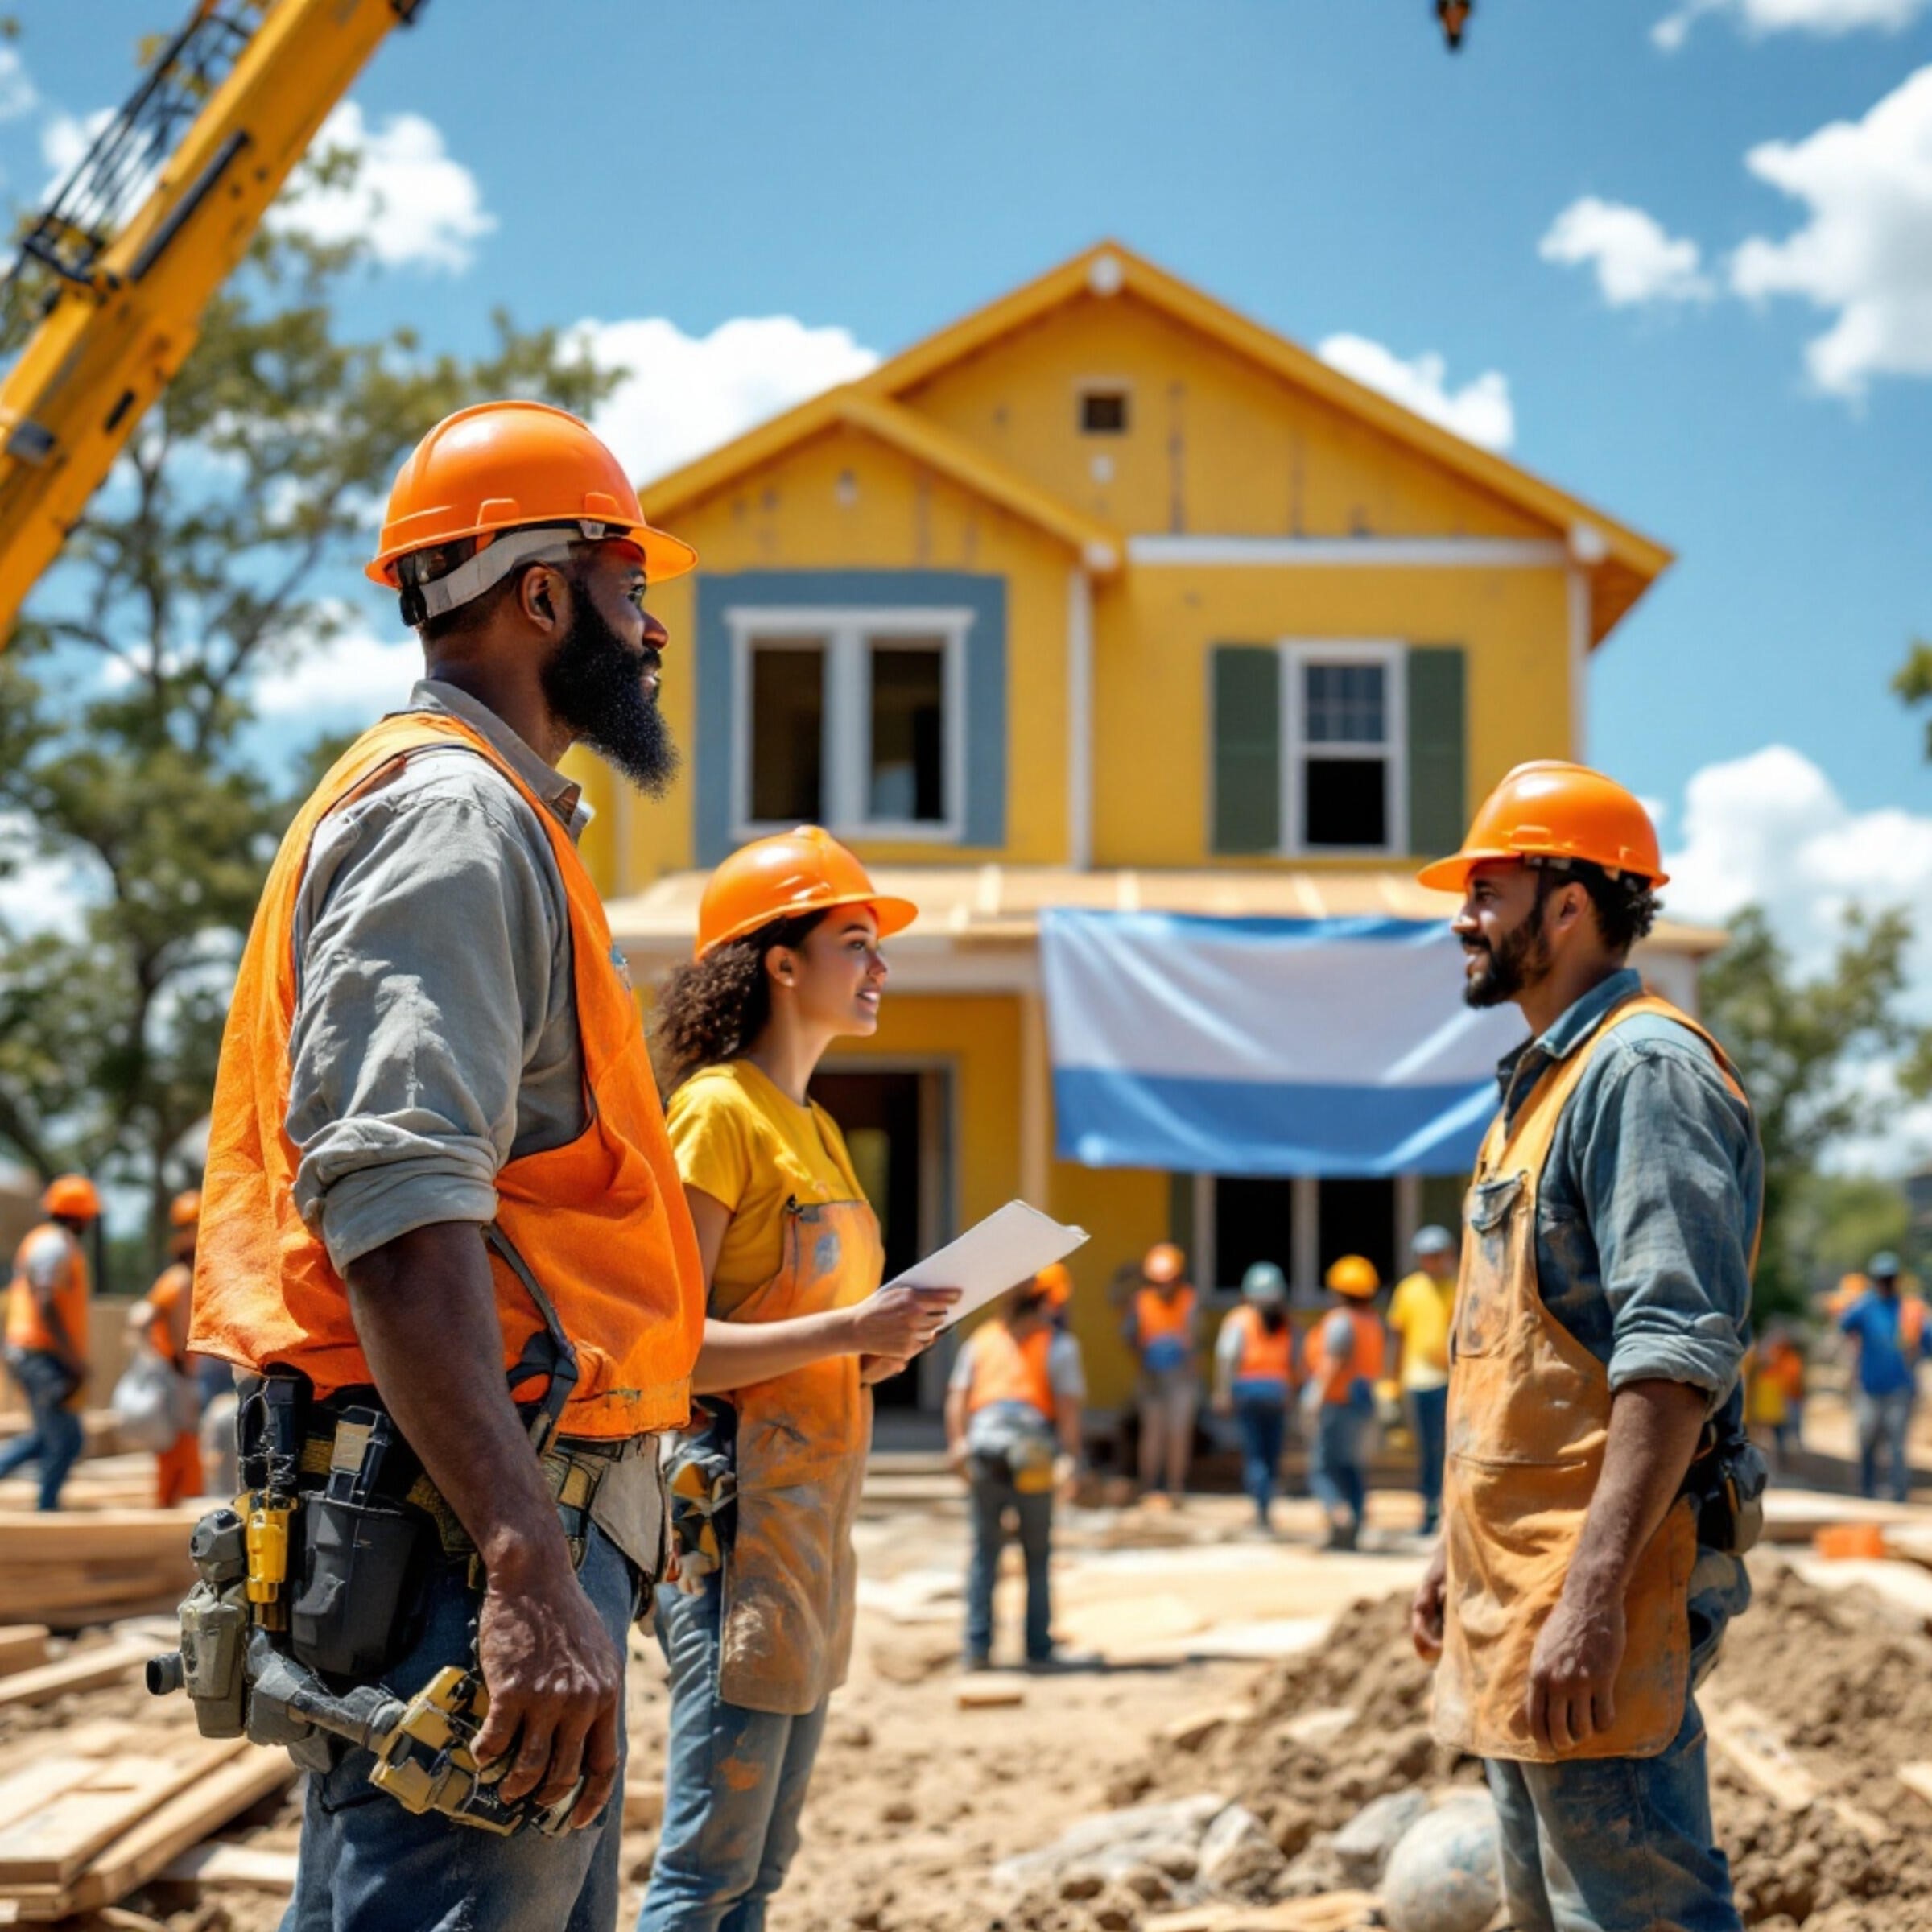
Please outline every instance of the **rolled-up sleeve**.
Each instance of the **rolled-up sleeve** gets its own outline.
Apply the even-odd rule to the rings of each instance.
[[[1600,1262],[1602,1284],[1614,1321],[1608,1376],[1613,1390],[1638,1380],[1665,1379],[1702,1388],[1715,1406],[1727,1396],[1740,1373],[1749,1320],[1751,1258],[1762,1168],[1748,1117],[1698,1049],[1663,1041],[1621,1044],[1607,1056],[1575,1149],[1576,1174]]]
[[[288,1133],[300,1154],[293,1195],[305,1222],[320,1233],[337,1269],[401,1234],[439,1221],[490,1221],[497,1210],[494,1179],[515,1139],[519,1080],[545,1022],[563,916],[557,887],[507,795],[501,807],[469,786],[374,797],[327,828],[303,896],[308,921],[298,941],[299,997],[291,1033]]]

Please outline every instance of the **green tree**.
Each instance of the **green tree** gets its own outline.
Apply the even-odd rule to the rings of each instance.
[[[1874,1175],[1814,1174],[1798,1176],[1791,1194],[1786,1220],[1787,1247],[1806,1280],[1816,1287],[1834,1284],[1847,1273],[1862,1269],[1871,1256],[1883,1249],[1909,1254],[1910,1212],[1904,1190],[1897,1182]]]
[[[1753,1102],[1765,1158],[1765,1221],[1757,1290],[1761,1312],[1798,1310],[1815,1284],[1810,1269],[1818,1255],[1814,1219],[1800,1212],[1823,1154],[1835,1141],[1881,1130],[1891,1103],[1858,1078],[1862,1067],[1885,1057],[1898,1060],[1901,1084],[1909,1094],[1926,1092],[1932,1060],[1927,1035],[1901,1013],[1911,925],[1903,911],[1849,914],[1829,970],[1814,978],[1799,978],[1761,909],[1749,906],[1732,921],[1730,942],[1703,973],[1701,995],[1705,1019],[1735,1059]]]
[[[257,687],[340,633],[350,616],[335,590],[366,554],[379,504],[404,453],[444,413],[489,395],[530,396],[588,411],[612,382],[555,330],[520,331],[498,312],[493,347],[473,359],[428,352],[411,329],[359,339],[338,328],[337,299],[365,265],[357,246],[323,247],[286,229],[263,232],[244,268],[213,300],[196,351],[141,427],[0,658],[0,817],[11,834],[0,869],[31,860],[64,866],[76,882],[37,919],[0,928],[0,1147],[43,1175],[68,1164],[147,1187],[153,1205],[151,1245],[158,1246],[174,1146],[207,1110],[228,986],[276,839],[314,773],[311,757],[263,759],[254,707]],[[341,182],[354,162],[333,153],[309,171]]]
[[[1916,708],[1932,700],[1932,642],[1914,638],[1909,648],[1906,658],[1892,680],[1892,690],[1909,708]],[[1932,757],[1932,720],[1926,724],[1926,749],[1928,757]]]

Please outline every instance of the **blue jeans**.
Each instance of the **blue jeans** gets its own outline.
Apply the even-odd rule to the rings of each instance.
[[[1853,1398],[1859,1448],[1861,1495],[1870,1499],[1878,1496],[1878,1458],[1882,1447],[1889,1465],[1888,1487],[1893,1499],[1903,1504],[1909,1496],[1909,1472],[1907,1455],[1908,1434],[1914,1403],[1914,1390],[1903,1389],[1875,1396],[1859,1390]]]
[[[762,1932],[768,1903],[780,1889],[799,1842],[799,1821],[826,1722],[827,1703],[805,1715],[775,1715],[728,1704],[719,1694],[722,1590],[715,1572],[696,1596],[666,1585],[657,1592],[657,1627],[670,1669],[671,1705],[663,1827],[636,1932]]]
[[[1052,1654],[1050,1564],[1053,1495],[1051,1489],[1034,1493],[1020,1493],[1003,1458],[974,1455],[969,1463],[972,1545],[967,1581],[965,1648],[969,1658],[989,1656],[993,1634],[993,1596],[1005,1534],[1005,1521],[1007,1509],[1013,1511],[1026,1571],[1026,1651],[1030,1662],[1043,1662]]]
[[[1433,1533],[1439,1521],[1443,1488],[1447,1391],[1447,1385],[1432,1389],[1412,1389],[1408,1394],[1417,1440],[1418,1459],[1418,1488],[1423,1504],[1423,1533]]]
[[[1366,1486],[1361,1445],[1369,1411],[1353,1401],[1338,1403],[1324,1403],[1319,1412],[1309,1480],[1311,1490],[1331,1518],[1346,1509],[1359,1525],[1365,1512]]]
[[[281,1932],[611,1932],[617,1912],[622,1805],[617,1798],[595,1826],[552,1839],[530,1829],[502,1838],[431,1814],[415,1815],[367,1783],[370,1754],[355,1748],[326,1774],[308,1778],[296,1884]],[[418,1690],[444,1664],[469,1662],[473,1596],[467,1587],[465,1565],[446,1565],[431,1584],[427,1626],[421,1641],[382,1680],[398,1692]],[[621,1655],[637,1605],[638,1573],[602,1532],[592,1528],[579,1575],[585,1591]]]
[[[14,1439],[0,1454],[0,1477],[9,1476],[31,1461],[39,1461],[41,1478],[38,1507],[43,1513],[57,1510],[64,1482],[84,1446],[84,1430],[79,1414],[64,1406],[75,1385],[58,1357],[49,1352],[19,1350],[8,1352],[8,1365],[27,1399],[32,1419],[31,1429]]]
[[[1693,1695],[1689,1694],[1678,1736],[1661,1756],[1538,1764],[1490,1760],[1484,1768],[1501,1818],[1502,1887],[1513,1932],[1644,1932],[1666,1926],[1674,1932],[1741,1932],[1727,1859],[1713,1841],[1703,1724]],[[1708,1673],[1729,1618],[1747,1605],[1750,1592],[1741,1562],[1701,1550],[1690,1584],[1691,1686]]]
[[[1269,1526],[1269,1507],[1274,1495],[1286,1431],[1288,1399],[1285,1390],[1269,1385],[1236,1381],[1232,1389],[1235,1416],[1241,1435],[1242,1451],[1242,1485],[1245,1492],[1255,1505],[1261,1526]]]

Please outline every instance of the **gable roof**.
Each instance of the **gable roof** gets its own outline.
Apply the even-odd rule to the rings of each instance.
[[[1090,296],[1108,299],[1126,291],[1178,323],[1330,406],[1360,419],[1399,444],[1550,527],[1589,569],[1591,642],[1600,642],[1674,559],[1667,547],[1517,464],[1425,419],[1115,242],[1106,240],[902,352],[856,382],[824,393],[656,481],[644,493],[650,514],[666,517],[836,423],[844,422],[891,442],[1084,548],[1095,544],[1094,567],[1109,568],[1100,553],[1121,540],[1113,532],[898,403],[898,399],[940,373],[1062,308]]]

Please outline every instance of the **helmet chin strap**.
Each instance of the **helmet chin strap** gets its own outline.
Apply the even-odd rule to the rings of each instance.
[[[518,568],[534,563],[560,564],[568,561],[573,543],[598,540],[610,532],[612,526],[588,519],[572,525],[543,526],[502,533],[454,569],[431,580],[418,584],[408,580],[411,557],[401,559],[398,573],[405,580],[400,601],[403,622],[413,628],[482,596]]]

